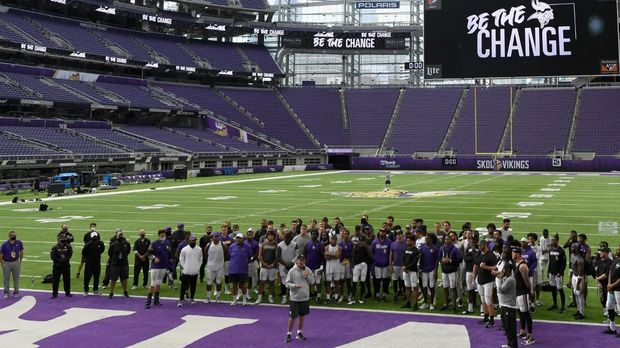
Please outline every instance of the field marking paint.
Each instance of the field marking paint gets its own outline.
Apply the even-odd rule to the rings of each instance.
[[[608,185],[620,185],[620,182],[611,182],[613,183],[608,183]]]
[[[64,196],[43,199],[46,202],[60,200],[81,199],[105,196],[122,195],[126,194],[150,192],[156,191],[156,192],[189,188],[216,186],[239,183],[256,182],[289,179],[293,179],[301,177],[306,177],[328,175],[341,173],[345,173],[347,171],[331,171],[329,172],[325,172],[305,174],[294,175],[276,176],[257,178],[244,179],[227,181],[223,181],[204,183],[190,184],[157,188],[153,190],[150,188],[131,190],[108,192],[100,192],[95,194]],[[0,206],[14,204],[10,201],[5,202],[0,202]]]
[[[495,217],[500,218],[514,218],[527,219],[530,215],[531,217],[531,213],[525,212],[502,212]]]
[[[91,219],[94,217],[92,216],[60,216],[62,217],[52,218],[47,218],[34,220],[41,223],[55,223],[72,221],[77,220],[84,220]]]
[[[552,194],[532,194],[528,197],[531,198],[553,198],[554,195]]]
[[[415,337],[416,345],[423,347],[438,347],[467,348],[471,347],[469,334],[465,325],[428,323],[416,321],[411,321],[395,327],[348,343],[337,347],[340,348],[372,347],[389,346],[407,346],[411,344],[411,338]],[[445,335],[438,335],[437,332],[448,332],[451,334]]]
[[[170,205],[166,204],[154,204],[156,205],[144,206],[137,206],[136,209],[147,210],[152,210],[168,208],[177,207],[180,205],[178,204],[174,204]]]
[[[572,181],[568,180],[554,180],[554,183],[569,183]]]
[[[226,200],[234,199],[239,198],[236,196],[217,196],[213,197],[210,197],[206,199],[209,200],[215,200],[213,201]]]
[[[263,190],[257,192],[259,193],[281,193],[288,192],[288,190],[283,190],[272,189],[268,190]]]
[[[39,211],[39,208],[23,208],[21,209],[14,209],[11,211],[18,212],[35,212]]]
[[[314,185],[303,185],[297,186],[300,188],[311,188],[322,187],[322,185],[318,184]]]
[[[339,181],[332,181],[331,184],[341,184],[352,183],[352,181],[350,180],[341,180]]]
[[[377,179],[374,177],[366,177],[362,178],[357,178],[354,180],[362,181],[366,181],[373,180]]]
[[[547,186],[554,187],[564,187],[567,185],[563,183],[550,183],[552,184],[548,184]]]
[[[540,206],[544,205],[544,202],[519,202],[515,204],[521,207],[525,207]]]
[[[541,189],[540,190],[540,191],[551,192],[556,192],[561,190],[558,188],[543,188]]]
[[[614,234],[614,235],[618,234],[618,222],[614,221],[600,221],[598,224],[598,232],[604,234]]]

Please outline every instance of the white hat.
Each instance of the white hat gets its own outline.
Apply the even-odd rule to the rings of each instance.
[[[524,237],[522,237],[520,241],[521,242],[528,242],[530,241],[526,238]]]
[[[249,228],[248,228],[247,232],[253,232],[253,228],[251,227]]]
[[[235,238],[244,238],[245,236],[244,237],[243,233],[237,233],[235,236]]]

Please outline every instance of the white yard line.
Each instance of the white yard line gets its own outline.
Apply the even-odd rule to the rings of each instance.
[[[108,196],[157,191],[175,190],[180,189],[200,187],[216,186],[239,183],[267,181],[304,177],[327,175],[341,173],[344,171],[328,171],[330,172],[325,172],[305,174],[280,176],[256,178],[235,180],[204,183],[179,185],[177,186],[159,187],[154,190],[149,188],[132,190],[108,192],[102,192],[95,194],[74,195],[68,196],[64,196],[42,199],[45,202],[60,200],[79,199]],[[12,205],[13,203],[9,201],[5,202],[0,202],[0,206]]]

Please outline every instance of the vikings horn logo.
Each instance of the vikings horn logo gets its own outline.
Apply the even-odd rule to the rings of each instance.
[[[541,2],[538,0],[532,0],[532,8],[536,11],[532,15],[528,17],[527,21],[535,19],[539,21],[541,28],[545,27],[554,17],[552,8],[547,3]]]

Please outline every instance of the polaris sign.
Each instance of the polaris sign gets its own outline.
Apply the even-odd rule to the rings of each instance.
[[[360,2],[356,2],[355,7],[357,9],[395,9],[400,8],[400,1],[362,1]]]

